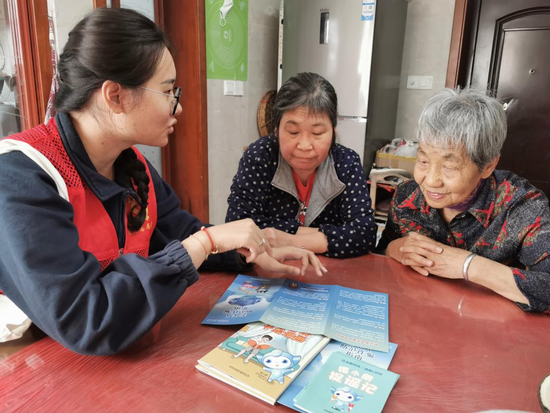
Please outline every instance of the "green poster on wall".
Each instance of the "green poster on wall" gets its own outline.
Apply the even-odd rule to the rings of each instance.
[[[207,65],[207,78],[214,79],[222,79],[246,81],[248,73],[248,0],[205,0]]]

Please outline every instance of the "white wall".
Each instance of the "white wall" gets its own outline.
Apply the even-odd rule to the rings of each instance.
[[[154,21],[155,20],[154,5],[154,0],[121,0],[119,5],[123,8],[130,8],[139,12],[145,15],[150,19]]]
[[[49,15],[53,16],[56,35],[56,42],[58,54],[61,54],[63,48],[68,39],[68,35],[75,24],[93,10],[93,0],[48,0],[48,5]]]
[[[231,181],[238,168],[238,163],[242,155],[243,148],[260,137],[257,125],[257,109],[261,98],[267,91],[276,89],[277,81],[278,19],[280,0],[250,0],[249,4],[248,63],[248,80],[244,85],[244,97],[223,96],[223,80],[208,79],[207,85],[208,125],[209,198],[210,222],[216,224],[224,222],[227,208],[227,198],[230,192]]]
[[[415,140],[415,128],[423,106],[426,102],[436,91],[445,87],[455,0],[409,0],[403,55],[398,108],[395,133],[395,137]],[[433,76],[433,88],[429,90],[406,89],[407,76],[415,76]]]

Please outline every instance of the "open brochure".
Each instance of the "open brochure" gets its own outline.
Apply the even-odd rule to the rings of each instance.
[[[282,328],[314,334],[320,334],[348,344],[384,352],[389,352],[388,315],[388,295],[383,293],[364,291],[333,285],[323,285],[298,282],[290,279],[273,279],[239,275],[202,322],[203,324],[222,325],[232,325],[260,321]]]
[[[279,328],[261,323],[251,323],[242,328],[198,361],[197,369],[219,380],[272,404],[274,404],[279,397],[304,368],[319,352],[328,343],[329,339],[321,335],[313,335]]]
[[[332,353],[316,375],[296,397],[294,401],[296,407],[304,412],[313,413],[339,411],[346,412],[377,413],[381,412],[395,384],[400,376],[392,372],[385,370],[343,354],[337,353]]]
[[[317,374],[332,353],[338,353],[347,355],[355,359],[366,362],[374,366],[387,370],[398,346],[399,345],[389,342],[389,353],[370,350],[348,345],[334,340],[332,340],[308,365],[303,371],[290,385],[277,402],[295,410],[299,410],[294,404],[294,399]]]

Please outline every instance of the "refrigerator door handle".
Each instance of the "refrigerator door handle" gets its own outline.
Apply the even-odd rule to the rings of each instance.
[[[330,16],[329,15],[329,11],[321,11],[320,16],[320,32],[319,43],[322,44],[328,44],[329,28],[329,20]]]
[[[349,121],[353,121],[361,123],[365,123],[367,122],[367,118],[366,117],[356,116],[352,116],[338,115],[337,120],[340,121],[344,121],[348,120]]]

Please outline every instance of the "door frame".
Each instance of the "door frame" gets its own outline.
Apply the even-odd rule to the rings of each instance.
[[[455,6],[454,13],[451,36],[450,48],[446,80],[445,86],[449,88],[455,88],[458,86],[458,82],[463,45],[466,22],[466,13],[468,2],[468,0],[455,0]]]
[[[465,87],[471,84],[474,59],[475,44],[477,37],[477,29],[481,4],[481,0],[456,0],[455,5],[447,73],[446,82],[446,87],[454,88],[459,87]]]
[[[182,1],[164,0],[160,2],[159,15],[163,16],[161,27],[174,45],[174,59],[177,72],[177,83],[183,88],[183,98],[179,100],[183,110],[178,118],[178,122],[166,148],[163,149],[163,175],[180,200],[182,208],[188,211],[204,222],[209,221],[208,150],[206,56],[205,0],[190,0]]]
[[[21,116],[21,129],[25,130],[36,126],[44,121],[47,107],[53,74],[51,58],[51,49],[49,41],[49,28],[47,0],[4,0],[15,56],[19,57],[15,61],[16,84],[19,102],[19,109]]]

